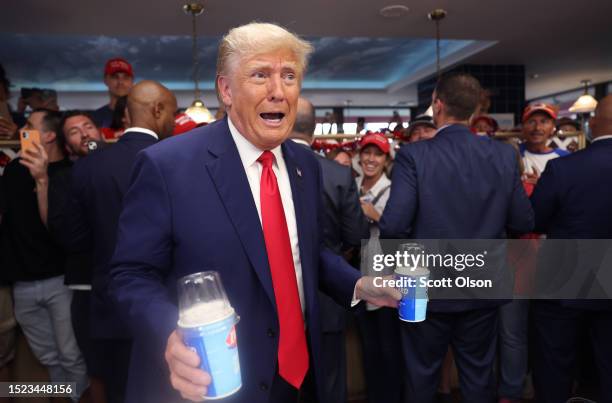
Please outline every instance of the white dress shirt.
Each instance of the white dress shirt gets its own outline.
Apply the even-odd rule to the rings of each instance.
[[[135,132],[140,132],[148,134],[152,136],[157,140],[159,140],[159,139],[158,135],[154,132],[152,130],[140,127],[130,127],[124,131],[122,135],[126,134],[126,133],[134,131]]]
[[[596,137],[590,142],[593,143],[597,141],[609,139],[612,139],[612,135],[603,135],[601,136]]]
[[[273,171],[276,177],[278,185],[289,234],[300,302],[303,314],[305,307],[300,252],[295,211],[293,202],[292,191],[286,166],[280,145],[271,150],[275,157],[273,165]],[[257,160],[264,151],[257,148],[244,137],[236,128],[228,116],[228,123],[229,129],[237,148],[246,174],[259,217],[261,224],[261,215],[260,184],[263,167]]]

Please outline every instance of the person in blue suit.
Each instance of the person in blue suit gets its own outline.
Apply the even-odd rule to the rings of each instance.
[[[567,256],[559,256],[559,264],[555,264],[545,281],[550,284],[556,275],[587,270],[591,259],[597,260],[601,252],[605,252],[596,241],[574,243],[558,240],[569,239],[612,239],[612,216],[609,211],[612,204],[612,181],[609,174],[612,170],[612,94],[600,101],[590,122],[593,138],[591,145],[585,149],[549,162],[531,198],[535,214],[535,230],[565,245],[581,245],[587,248],[587,264],[576,263],[575,257],[584,258],[575,254],[576,248],[553,248]],[[601,397],[596,401],[612,403],[612,390],[609,384],[612,377],[612,302],[610,298],[609,284],[599,284],[592,280],[587,288],[593,290],[600,288],[607,289],[607,294],[599,293],[597,299],[568,299],[532,301],[532,326],[534,330],[534,349],[533,359],[536,400],[543,403],[564,402],[571,397],[582,329],[587,331],[599,374]],[[607,272],[593,276],[600,279],[610,278],[609,266],[601,266]],[[609,241],[605,241],[603,249],[610,249]],[[587,293],[586,298],[593,294]]]
[[[134,341],[126,402],[131,403],[175,402],[181,397],[196,401],[205,400],[211,375],[198,368],[199,356],[184,345],[177,328],[176,284],[178,279],[186,275],[207,270],[219,271],[230,302],[240,317],[236,330],[243,387],[226,400],[246,403],[295,402],[311,381],[320,398],[323,387],[320,366],[321,335],[317,294],[319,287],[345,308],[362,299],[383,305],[396,306],[399,294],[398,290],[374,287],[372,278],[362,277],[339,256],[322,247],[320,208],[322,191],[319,164],[312,152],[287,139],[295,120],[298,98],[310,44],[275,24],[252,23],[231,30],[221,41],[218,54],[216,83],[219,98],[227,109],[227,118],[145,149],[138,155],[120,219],[110,287],[114,299],[131,331]]]
[[[78,253],[87,252],[92,254],[93,266],[91,282],[92,286],[89,314],[90,337],[95,351],[89,364],[94,366],[91,371],[103,379],[108,403],[123,403],[125,393],[132,341],[131,333],[120,318],[117,310],[109,296],[110,261],[115,247],[118,222],[124,196],[128,188],[131,169],[138,152],[171,135],[174,127],[174,116],[177,107],[175,96],[164,86],[154,81],[144,80],[133,87],[128,97],[128,108],[131,119],[131,125],[117,143],[90,153],[87,157],[78,160],[72,172],[71,194],[63,217],[63,242],[71,252]]]
[[[517,158],[511,146],[486,138],[472,135],[467,122],[478,104],[481,88],[477,80],[467,74],[452,74],[441,77],[433,94],[434,121],[439,130],[434,138],[402,147],[396,157],[393,171],[391,193],[379,224],[382,239],[492,239],[503,238],[508,230],[515,232],[529,232],[533,225],[533,211],[521,184]],[[499,300],[431,300],[428,305],[426,321],[418,323],[402,323],[401,329],[407,376],[407,396],[415,402],[424,403],[435,402],[437,389],[440,382],[440,369],[450,343],[459,372],[461,390],[464,400],[472,403],[493,401],[494,393],[492,371],[495,354]]]
[[[314,139],[315,123],[315,109],[311,102],[304,98],[299,97],[295,124],[290,136],[292,140],[315,155],[321,167],[324,203],[323,220],[323,242],[330,250],[347,258],[360,246],[362,240],[369,237],[368,223],[361,209],[357,187],[350,168],[343,166],[312,151],[310,147]],[[324,372],[325,396],[329,402],[347,402],[347,377],[345,339],[345,332],[347,311],[324,294],[320,292],[320,317],[322,336],[322,365]]]

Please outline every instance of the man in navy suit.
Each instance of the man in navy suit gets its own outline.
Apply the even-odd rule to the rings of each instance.
[[[335,253],[350,257],[361,244],[361,240],[369,238],[369,226],[361,208],[356,183],[352,175],[351,169],[314,153],[321,167],[324,203],[323,237],[324,245]],[[320,292],[320,309],[322,340],[322,356],[326,402],[346,402],[347,385],[346,352],[345,344],[346,310],[324,294]],[[314,139],[315,121],[315,111],[313,106],[307,99],[300,97],[298,101],[296,121],[290,139],[312,152],[310,147]]]
[[[395,160],[390,198],[380,221],[381,238],[442,239],[489,239],[504,238],[506,231],[527,232],[533,227],[533,212],[520,181],[517,158],[513,149],[509,146],[493,140],[473,135],[467,124],[478,103],[481,89],[477,80],[466,74],[442,76],[433,94],[434,121],[439,130],[434,138],[402,147]],[[464,400],[470,402],[489,402],[494,400],[492,370],[495,353],[499,301],[469,300],[437,300],[429,302],[426,321],[418,323],[403,323],[401,328],[407,373],[407,395],[417,403],[434,403],[440,379],[440,369],[449,344],[453,347]],[[494,273],[488,273],[494,279]]]
[[[312,378],[321,397],[319,305],[317,295],[319,287],[346,308],[361,298],[383,305],[395,306],[400,294],[395,289],[375,288],[372,279],[363,277],[340,257],[321,246],[319,207],[321,200],[320,167],[312,152],[286,139],[294,124],[299,93],[310,45],[284,29],[272,24],[252,23],[231,30],[220,42],[216,83],[219,98],[227,108],[227,118],[148,148],[138,155],[120,221],[112,274],[111,292],[134,336],[127,402],[172,402],[180,396],[197,402],[204,399],[211,381],[210,375],[198,368],[199,356],[184,345],[177,330],[176,283],[179,278],[195,272],[214,270],[219,272],[231,303],[240,317],[236,330],[243,386],[228,401],[255,403],[272,402],[282,403],[295,402],[307,378]]]
[[[129,93],[127,105],[133,127],[128,128],[116,144],[93,152],[86,158],[79,159],[72,172],[71,198],[65,218],[65,242],[72,252],[93,252],[92,291],[90,305],[90,336],[93,341],[92,348],[96,350],[94,355],[96,368],[92,369],[104,382],[109,403],[120,403],[124,401],[132,338],[129,331],[123,322],[108,295],[109,265],[116,243],[117,226],[123,199],[128,187],[131,169],[138,152],[171,135],[174,127],[174,116],[177,107],[174,95],[166,88],[157,82],[144,80],[134,86]]]
[[[589,147],[565,157],[549,161],[545,170],[531,198],[535,214],[537,232],[546,233],[548,239],[612,239],[612,216],[609,211],[612,204],[612,182],[609,174],[612,170],[612,94],[600,101],[590,124],[594,140]],[[540,300],[532,302],[534,338],[534,379],[537,401],[542,403],[563,402],[571,397],[580,339],[580,330],[586,329],[592,346],[599,373],[601,395],[599,401],[612,403],[612,390],[609,384],[612,377],[612,343],[612,303],[609,299],[577,300]],[[596,241],[580,241],[576,244],[589,247],[587,260],[596,259],[602,256]],[[570,259],[561,259],[570,262],[571,268],[562,262],[553,269],[558,273],[564,269],[575,271],[587,270],[590,265],[571,263]],[[607,286],[592,281],[588,288]],[[563,248],[564,253],[575,253],[574,248]],[[604,248],[610,250],[609,241]],[[605,270],[610,270],[605,266],[601,267]],[[609,277],[609,271],[604,275]],[[546,281],[551,282],[551,276]],[[605,276],[601,273],[597,277]]]

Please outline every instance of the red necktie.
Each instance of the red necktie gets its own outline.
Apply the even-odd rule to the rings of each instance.
[[[304,324],[298,290],[294,264],[287,224],[276,178],[272,167],[275,155],[269,151],[264,151],[258,159],[263,168],[260,185],[260,196],[263,231],[270,268],[280,326],[278,351],[279,375],[298,390],[301,385],[308,369],[309,363]]]

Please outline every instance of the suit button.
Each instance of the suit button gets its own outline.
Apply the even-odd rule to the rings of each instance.
[[[276,336],[276,332],[271,328],[270,327],[267,331],[267,336],[271,338],[274,338]]]
[[[268,386],[265,382],[261,382],[259,385],[260,390],[262,391],[266,391],[268,390]]]

